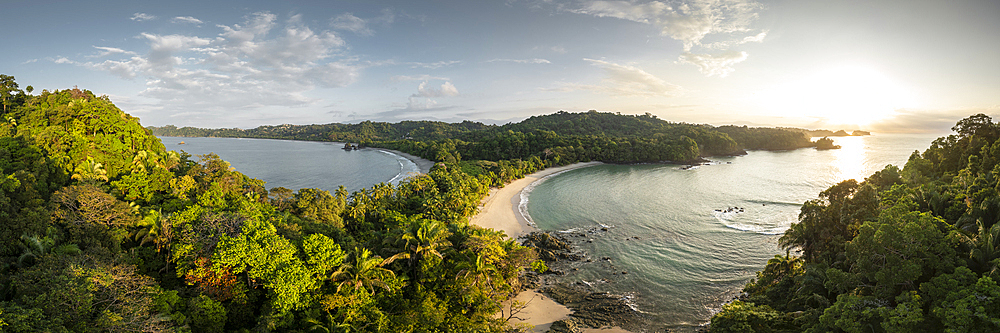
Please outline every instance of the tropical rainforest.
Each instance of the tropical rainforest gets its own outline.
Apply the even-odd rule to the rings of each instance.
[[[75,88],[30,94],[34,89],[21,90],[11,76],[1,75],[3,111],[0,133],[0,332],[33,332],[507,332],[511,309],[502,309],[501,303],[519,288],[521,271],[546,269],[533,252],[498,232],[469,225],[467,221],[489,188],[484,176],[472,177],[453,164],[444,163],[397,186],[382,184],[356,192],[274,188],[267,191],[265,182],[242,175],[214,154],[194,157],[169,150],[134,118],[116,107],[108,98]]]
[[[711,332],[1000,332],[1000,288],[995,279],[1000,277],[1000,152],[1000,125],[982,113],[960,120],[952,129],[956,134],[936,139],[925,152],[914,151],[902,169],[889,165],[861,182],[846,180],[820,193],[819,198],[803,204],[798,220],[778,241],[789,251],[770,260],[764,270],[745,286],[739,299],[728,304],[711,321]]]
[[[745,149],[789,149],[817,146],[798,130],[668,123],[649,114],[634,116],[600,112],[556,113],[500,126],[469,122],[452,124],[426,121],[262,127],[250,129],[145,128],[106,98],[78,88],[34,93],[31,85],[22,90],[12,77],[0,74],[0,95],[3,105],[0,138],[0,330],[54,332],[506,332],[516,329],[506,322],[517,309],[501,304],[520,289],[522,272],[547,270],[534,252],[497,232],[468,224],[487,190],[545,167],[594,160],[617,163],[697,160],[703,156],[739,153]],[[848,179],[803,205],[799,219],[779,241],[789,252],[775,257],[745,288],[743,295],[711,319],[714,332],[1000,331],[1000,288],[993,279],[1000,271],[1000,126],[983,114],[958,121],[954,135],[938,139],[923,153],[915,152],[902,170],[891,165],[860,182]],[[439,162],[429,172],[394,185],[381,184],[355,192],[275,188],[240,173],[214,154],[194,156],[167,150],[154,135],[248,137],[350,142],[401,150]]]

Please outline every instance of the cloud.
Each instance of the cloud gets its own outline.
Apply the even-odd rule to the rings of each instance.
[[[444,83],[437,89],[433,87],[428,86],[428,81],[423,81],[418,87],[418,92],[410,97],[450,97],[457,96],[459,93],[456,87],[449,81]]]
[[[741,51],[728,51],[720,54],[693,54],[689,52],[685,52],[681,54],[678,60],[679,62],[692,64],[698,67],[700,71],[708,76],[712,76],[725,77],[734,71],[733,65],[745,61],[748,57],[748,53]]]
[[[755,35],[747,36],[742,39],[738,40],[733,40],[716,42],[703,45],[707,48],[716,49],[727,49],[731,47],[736,45],[740,45],[753,42],[758,43],[763,42],[768,32],[769,31],[765,30]]]
[[[37,62],[40,59],[36,58],[33,58],[35,59],[30,59],[23,62],[20,64],[23,65]]]
[[[684,46],[684,51],[690,51],[693,46],[700,45],[702,39],[709,34],[741,32],[748,30],[748,25],[758,17],[756,11],[762,6],[751,0],[692,0],[673,2],[649,1],[651,2],[586,0],[564,9],[570,12],[598,17],[610,17],[654,25],[660,29],[661,34],[682,42]]]
[[[617,64],[601,60],[587,59],[583,59],[605,70],[605,76],[603,80],[604,85],[565,85],[561,91],[580,90],[592,90],[620,96],[643,96],[647,97],[666,96],[674,96],[684,91],[682,87],[668,83],[657,77],[636,67]]]
[[[200,25],[204,22],[200,20],[191,16],[182,16],[184,17],[179,16],[172,19],[171,20],[172,23],[191,24]]]
[[[350,31],[365,36],[371,36],[375,33],[371,29],[367,27],[367,22],[364,20],[355,16],[351,13],[344,13],[331,20],[331,25],[334,29]]]
[[[72,64],[110,73],[126,79],[140,78],[146,81],[146,88],[138,96],[160,100],[164,110],[171,112],[208,112],[221,113],[230,110],[247,110],[270,106],[301,106],[313,103],[315,99],[307,97],[304,93],[319,87],[328,88],[344,87],[356,81],[360,70],[352,58],[343,55],[344,41],[330,31],[315,31],[302,24],[300,16],[293,16],[283,24],[279,23],[275,15],[267,12],[250,14],[242,24],[215,26],[220,30],[216,35],[198,36],[171,34],[141,33],[139,37],[148,47],[145,53],[110,47],[93,47],[100,52],[90,57],[105,57],[112,58],[102,61],[79,62],[64,57],[52,60],[56,63]]]
[[[490,63],[497,62],[509,62],[525,64],[550,64],[551,62],[545,59],[533,58],[535,59],[494,59],[486,61]]]
[[[138,13],[138,12],[133,14],[133,15],[130,19],[134,21],[140,22],[143,21],[153,20],[157,18],[156,16],[144,13]]]
[[[136,53],[131,51],[127,51],[119,48],[109,47],[92,46],[93,48],[104,51],[96,55],[89,56],[91,57],[103,57],[111,55],[122,54],[136,55]]]
[[[458,61],[452,60],[454,61],[440,61],[431,63],[417,62],[407,62],[406,64],[411,66],[411,68],[417,68],[436,69],[453,65],[460,64],[462,61]]]
[[[443,77],[439,77],[427,75],[423,75],[413,76],[400,75],[391,77],[390,80],[394,82],[413,81],[421,81],[436,80],[447,81],[450,79]]]

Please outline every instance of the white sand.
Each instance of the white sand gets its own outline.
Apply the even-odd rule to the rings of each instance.
[[[470,223],[483,227],[502,231],[510,237],[515,238],[539,230],[527,224],[527,220],[517,209],[520,202],[521,194],[525,187],[546,176],[556,173],[599,164],[601,162],[587,162],[541,170],[511,183],[500,189],[491,189],[479,213],[471,219]],[[544,295],[533,290],[529,290],[519,294],[512,299],[528,304],[510,320],[511,324],[527,323],[535,327],[528,332],[539,333],[546,332],[553,322],[569,318],[571,310]],[[584,329],[584,333],[630,333],[617,327],[594,329],[590,328]],[[509,311],[510,300],[505,305],[505,311]]]
[[[531,174],[521,179],[516,180],[499,189],[491,189],[479,213],[471,219],[470,224],[502,231],[509,237],[516,238],[537,230],[528,224],[526,218],[517,211],[520,200],[520,194],[523,189],[532,183],[546,176],[563,171],[600,164],[600,162],[587,162],[585,163],[578,163],[560,167],[548,168]]]

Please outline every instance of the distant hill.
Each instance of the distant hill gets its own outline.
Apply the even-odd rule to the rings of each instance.
[[[781,128],[783,129],[792,131],[796,131],[800,132],[809,137],[835,137],[858,136],[862,136],[871,135],[871,133],[867,131],[859,130],[855,130],[849,133],[847,131],[843,130],[834,131],[822,129],[815,130],[811,130],[795,128]]]
[[[741,154],[747,149],[782,150],[816,146],[800,129],[760,128],[729,126],[716,127],[704,124],[676,123],[662,120],[651,114],[629,115],[592,110],[587,112],[575,113],[560,111],[549,115],[533,116],[520,122],[498,126],[469,121],[450,123],[431,121],[406,121],[395,123],[365,121],[357,124],[290,125],[264,126],[252,129],[205,129],[189,127],[178,128],[174,126],[148,127],[155,135],[190,137],[231,137],[356,142],[371,146],[389,146],[406,149],[408,145],[397,141],[434,142],[445,140],[456,140],[460,143],[456,149],[464,156],[490,160],[539,156],[548,150],[561,147],[587,151],[574,153],[576,159],[597,159],[612,162],[647,162],[670,156],[675,161],[690,157],[677,151],[673,153],[631,153],[616,157],[599,150],[620,148],[620,143],[627,142],[634,151],[636,145],[686,145],[679,142],[686,138],[694,141],[696,146],[679,150],[694,150],[694,157]],[[436,159],[436,153],[424,157]]]

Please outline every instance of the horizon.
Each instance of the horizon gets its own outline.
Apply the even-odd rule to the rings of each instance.
[[[245,129],[266,126],[417,120],[456,122],[468,120],[497,125],[564,110],[652,114],[665,121],[701,124],[887,132],[946,133],[958,120],[973,114],[1000,115],[999,43],[982,43],[981,31],[1000,31],[1000,3],[971,1],[941,3],[933,1],[836,2],[760,1],[510,1],[493,3],[437,2],[430,4],[391,1],[321,5],[305,2],[196,2],[135,4],[131,2],[61,3],[62,11],[51,12],[27,0],[8,3],[12,18],[0,24],[9,33],[0,73],[14,76],[20,85],[52,90],[78,86],[109,97],[124,111],[143,120],[145,126],[165,126]]]

